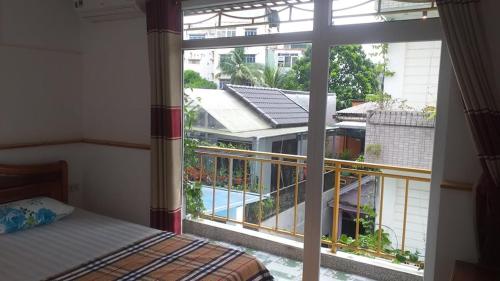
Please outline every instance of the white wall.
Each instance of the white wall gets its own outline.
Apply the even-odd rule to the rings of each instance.
[[[82,122],[81,101],[81,59],[79,22],[73,10],[71,1],[61,0],[48,0],[40,1],[18,0],[14,1],[0,0],[0,144],[22,143],[74,139],[82,138],[81,127]],[[40,163],[64,160],[69,162],[69,184],[77,190],[69,194],[70,203],[82,207],[82,166],[79,144],[6,150],[0,150],[0,164],[17,164]]]
[[[102,214],[149,226],[150,181],[150,155],[149,151],[85,144],[84,149],[85,154],[84,159],[83,184],[85,187],[83,195],[86,209]]]
[[[101,23],[82,23],[83,77],[83,137],[91,139],[100,139],[145,144],[150,143],[150,86],[147,49],[147,38],[145,18]],[[85,160],[85,170],[83,174],[84,192],[84,200],[88,209],[103,214],[147,225],[149,224],[150,169],[150,152],[146,150],[120,148],[86,144],[84,148]]]
[[[141,143],[149,143],[150,137],[150,87],[147,48],[147,39],[145,18],[101,23],[82,23],[83,77],[83,133],[86,138],[92,138]]]
[[[473,262],[477,262],[476,238],[474,220],[474,197],[472,192],[467,192],[442,189],[440,195],[439,218],[439,223],[437,236],[436,259],[435,280],[447,280],[453,268],[453,264],[455,260],[463,260]],[[478,180],[480,173],[480,168],[467,123],[466,123],[457,87],[454,81],[453,82],[449,105],[447,135],[445,154],[445,163],[443,171],[443,179],[446,180],[470,183],[474,183]]]
[[[425,281],[436,280],[436,281],[449,280],[455,260],[463,260],[473,262],[477,260],[476,239],[475,235],[473,193],[468,192],[440,189],[440,183],[445,180],[472,183],[476,182],[480,173],[480,169],[470,132],[466,123],[456,81],[452,72],[448,55],[445,48],[441,65],[441,73],[440,94],[438,98],[438,112],[436,124],[436,131],[434,149],[434,157],[429,208],[428,229],[426,253],[426,264],[424,276]]]
[[[0,0],[0,144],[35,142],[89,138],[148,144],[150,123],[149,111],[150,99],[146,31],[145,18],[98,24],[81,23],[73,9],[71,0],[22,0],[16,1]],[[149,151],[82,144],[74,144],[20,149],[0,150],[0,163],[15,164],[38,163],[61,160],[69,161],[69,184],[78,191],[70,192],[70,202],[96,212],[144,224],[149,224]]]
[[[428,209],[430,192],[430,184],[422,182],[410,181],[409,185],[405,240],[405,249],[415,253],[417,249],[421,256],[425,256],[425,251],[427,228]],[[394,248],[401,249],[404,218],[405,190],[405,180],[390,178],[385,178],[384,185],[384,193],[382,219],[383,228],[390,236]],[[377,215],[380,208],[380,194],[377,194],[376,205]],[[422,175],[406,173],[409,176],[422,177]],[[376,217],[376,225],[378,225],[379,217]],[[394,170],[386,172],[395,174]]]
[[[435,106],[437,98],[437,92],[440,62],[441,41],[429,41],[427,42],[392,43],[388,45],[389,70],[395,72],[394,76],[385,78],[384,85],[384,90],[394,98],[400,100],[406,100],[408,105],[418,110],[422,109],[426,106]]]
[[[81,56],[79,44],[79,24],[69,1],[61,0],[33,1],[10,1],[2,0],[0,4],[0,80],[1,89],[0,100],[0,144],[68,139],[81,137]]]

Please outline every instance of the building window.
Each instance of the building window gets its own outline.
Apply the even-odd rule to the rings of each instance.
[[[220,79],[219,82],[219,88],[222,89],[224,88],[226,84],[230,84],[230,80],[228,79]]]
[[[278,67],[282,67],[289,68],[293,66],[298,59],[298,54],[280,53],[278,53]]]
[[[255,28],[246,28],[245,31],[245,36],[253,36],[257,35],[257,29]]]
[[[233,28],[227,28],[225,29],[217,30],[217,38],[231,37],[235,37],[236,35],[236,30]]]
[[[189,34],[189,40],[201,40],[206,38],[206,35],[204,34]]]
[[[291,49],[300,49],[304,50],[307,49],[308,45],[307,43],[293,43],[295,44],[290,44],[289,47]]]
[[[248,63],[255,63],[256,61],[256,55],[254,54],[245,54],[245,62]]]
[[[200,64],[201,60],[199,59],[188,59],[188,64]]]

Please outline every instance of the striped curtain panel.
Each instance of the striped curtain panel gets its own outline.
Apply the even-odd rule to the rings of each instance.
[[[174,0],[150,0],[146,2],[147,20],[148,44],[151,84],[151,196],[150,223],[151,227],[180,234],[181,230],[182,174],[182,85],[181,76],[182,60],[181,45],[182,41],[181,30],[181,2]]]
[[[482,22],[482,18],[480,10],[481,0],[438,0],[437,3],[443,27],[455,74],[459,85],[467,119],[470,126],[483,169],[483,174],[476,188],[476,219],[478,234],[480,258],[483,264],[500,264],[500,146],[500,93],[495,87],[494,79],[498,79],[499,73],[494,73],[488,49],[488,38],[485,38],[484,33],[487,28],[497,29],[497,26],[485,26]]]

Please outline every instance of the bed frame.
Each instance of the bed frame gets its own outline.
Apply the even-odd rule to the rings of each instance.
[[[64,160],[59,162],[35,165],[0,165],[0,204],[19,200],[42,196],[49,197],[67,203],[68,197],[68,179],[67,164]]]

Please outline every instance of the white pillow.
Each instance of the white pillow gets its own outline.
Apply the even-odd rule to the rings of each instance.
[[[0,234],[9,233],[27,229],[41,225],[49,224],[62,218],[72,213],[75,207],[73,207],[48,197],[38,197],[34,198],[0,204]]]

